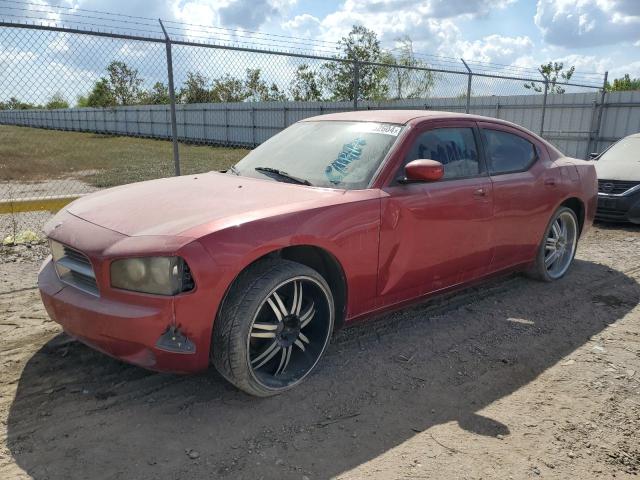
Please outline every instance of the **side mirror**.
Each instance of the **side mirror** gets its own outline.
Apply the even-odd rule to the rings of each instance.
[[[600,154],[596,152],[593,152],[589,154],[589,160],[595,160]]]
[[[419,159],[409,162],[405,167],[405,171],[406,181],[429,182],[440,180],[444,174],[444,165],[437,161],[428,159]]]

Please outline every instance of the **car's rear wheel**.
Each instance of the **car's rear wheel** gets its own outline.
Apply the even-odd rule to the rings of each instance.
[[[280,258],[257,263],[241,274],[228,293],[214,326],[212,352],[212,361],[219,372],[237,387],[252,395],[267,396],[278,394],[298,384],[314,369],[327,346],[333,330],[334,320],[334,303],[330,288],[320,274],[307,266]]]
[[[565,207],[560,207],[555,213],[548,226],[538,252],[534,266],[529,273],[535,278],[544,281],[552,281],[563,277],[567,272],[573,261],[576,251],[579,232],[577,217],[572,209]]]

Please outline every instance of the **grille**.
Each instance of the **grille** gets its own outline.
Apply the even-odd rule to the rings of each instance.
[[[600,216],[600,217],[604,216],[609,217],[615,217],[624,218],[626,214],[626,211],[617,209],[611,208],[598,207],[596,214],[596,216]]]
[[[82,291],[93,295],[98,296],[99,292],[95,276],[92,265],[87,256],[80,252],[67,246],[54,241],[50,239],[50,245],[56,271],[61,281]]]
[[[619,195],[636,186],[640,185],[640,182],[629,181],[611,180],[598,180],[598,191],[601,193]]]

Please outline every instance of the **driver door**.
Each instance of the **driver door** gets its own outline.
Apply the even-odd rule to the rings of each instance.
[[[418,129],[407,140],[407,146],[402,154],[403,160],[396,177],[404,177],[404,165],[413,160],[422,158],[436,160],[444,164],[444,178],[435,182],[404,183],[396,180],[382,190],[387,194],[382,200],[378,287],[378,295],[381,305],[389,305],[475,279],[487,273],[492,256],[491,238],[493,201],[491,181],[487,174],[481,151],[480,140],[475,121],[450,121],[445,124]]]

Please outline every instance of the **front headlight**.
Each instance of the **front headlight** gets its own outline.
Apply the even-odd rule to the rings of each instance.
[[[145,293],[164,295],[174,295],[192,289],[194,285],[186,262],[181,257],[142,257],[118,260],[111,263],[111,287]]]

